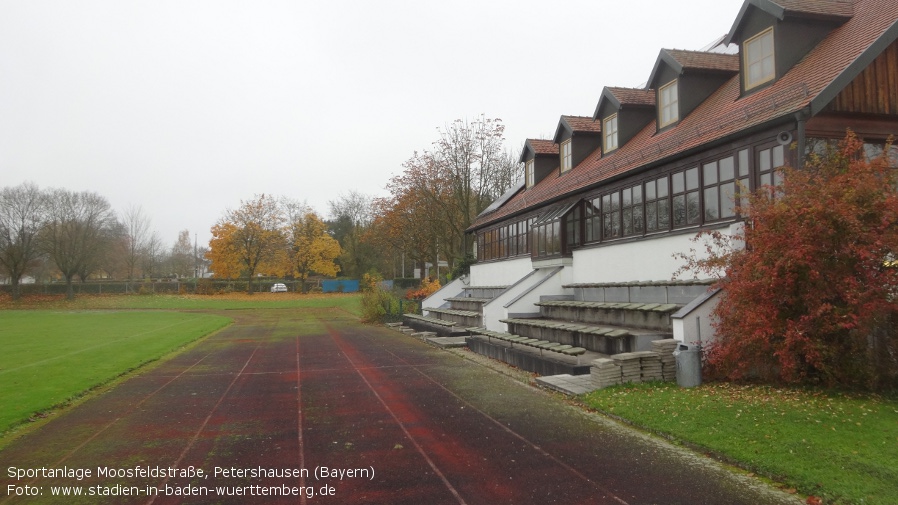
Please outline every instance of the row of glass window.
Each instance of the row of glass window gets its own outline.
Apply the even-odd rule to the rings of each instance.
[[[531,253],[530,230],[537,219],[533,217],[486,231],[477,235],[478,259],[487,260],[504,258]]]
[[[583,201],[582,214],[578,209],[565,217],[565,227],[568,246],[668,230],[674,228],[733,218],[736,214],[738,193],[748,189],[749,161],[749,149],[744,149],[733,155],[684,169]],[[776,147],[759,152],[762,184],[769,184],[772,179],[772,167],[783,165],[783,146]],[[581,219],[583,232],[580,240]]]
[[[569,248],[591,243],[659,232],[735,218],[738,206],[738,195],[749,190],[749,149],[743,149],[732,155],[691,166],[626,187],[583,200],[564,215],[551,220],[538,220],[533,217],[478,234],[478,253],[481,260],[497,259],[527,254],[539,257],[560,254],[563,246]],[[785,164],[785,151],[782,144],[757,151],[757,183],[761,185],[778,184],[780,175],[773,169]],[[528,229],[533,233],[532,240],[528,236]]]

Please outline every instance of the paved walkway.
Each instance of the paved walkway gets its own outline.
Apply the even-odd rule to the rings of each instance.
[[[416,504],[764,504],[797,503],[795,499],[719,468],[716,464],[576,409],[554,396],[416,339],[384,328],[360,326],[339,313],[310,317],[283,309],[238,315],[238,323],[169,361],[68,412],[0,452],[0,464],[4,470],[0,503],[245,503]],[[10,490],[40,490],[38,497],[6,496]],[[55,492],[99,493],[88,498],[54,497]],[[30,473],[18,480],[8,477],[8,466]]]

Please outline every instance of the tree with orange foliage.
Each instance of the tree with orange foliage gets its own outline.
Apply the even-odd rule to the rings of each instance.
[[[227,211],[225,216],[212,228],[213,236],[207,258],[212,261],[211,269],[217,275],[232,278],[239,276],[248,278],[248,293],[252,294],[252,280],[257,274],[268,273],[280,273],[283,269],[286,239],[283,230],[284,218],[281,208],[273,197],[262,194],[249,201],[241,201],[241,206],[234,210]]]
[[[404,165],[406,169],[402,174],[393,177],[387,187],[391,196],[374,200],[375,218],[372,229],[375,237],[383,243],[408,254],[411,259],[422,264],[430,260],[435,266],[442,252],[444,259],[452,247],[452,236],[447,223],[453,219],[453,215],[445,201],[449,199],[450,195],[435,166],[425,158],[419,157],[417,154]],[[422,277],[427,275],[426,271],[422,273]]]
[[[305,280],[313,273],[330,276],[334,276],[340,271],[335,261],[342,252],[339,244],[327,231],[327,226],[317,214],[310,210],[303,214],[296,216],[288,226],[288,232],[290,239],[289,256],[290,268],[293,273],[300,281],[303,291],[305,287]]]
[[[392,178],[388,186],[390,197],[376,201],[375,225],[386,231],[378,236],[391,240],[391,244],[419,261],[431,261],[436,265],[440,259],[448,260],[451,269],[454,264],[472,251],[471,237],[465,233],[476,217],[493,201],[504,193],[520,175],[521,171],[516,156],[503,147],[504,126],[499,119],[490,119],[482,116],[474,121],[456,120],[439,130],[440,138],[434,144],[434,150],[417,152],[403,164],[403,173]]]

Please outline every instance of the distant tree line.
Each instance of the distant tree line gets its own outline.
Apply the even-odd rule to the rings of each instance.
[[[219,278],[252,280],[261,274],[304,281],[310,274],[360,279],[364,273],[375,272],[387,279],[460,274],[473,260],[472,238],[465,232],[477,215],[512,186],[522,173],[516,155],[505,147],[503,122],[481,116],[474,121],[457,120],[440,129],[431,149],[416,152],[387,183],[388,196],[377,198],[351,189],[328,204],[328,217],[323,217],[304,203],[259,194],[226,212],[211,229],[213,237],[208,246],[195,247],[188,231],[183,229],[174,243],[168,246],[151,227],[150,217],[137,205],[116,214],[105,197],[93,192],[76,192],[63,189],[42,189],[29,182],[0,191],[0,283],[11,283],[13,298],[20,298],[20,283],[29,277],[39,281],[66,281],[68,297],[73,297],[72,283],[96,279],[132,281],[150,278],[185,278],[210,272]],[[448,272],[437,270],[442,261],[449,264]]]
[[[251,279],[260,275],[302,279],[309,275],[335,275],[356,279],[373,272],[385,278],[421,277],[460,274],[473,260],[473,243],[466,230],[486,207],[510,188],[522,173],[516,155],[505,147],[501,120],[481,117],[475,121],[457,120],[440,130],[432,149],[415,153],[387,183],[388,196],[377,198],[351,189],[328,204],[329,216],[325,219],[303,203],[259,194],[227,213],[212,229],[213,237],[209,254],[216,277]],[[448,263],[448,271],[440,272],[433,266]],[[325,235],[340,247],[327,246]],[[433,271],[424,271],[428,263]],[[325,260],[325,253],[334,255]]]
[[[14,300],[21,297],[21,282],[28,277],[43,281],[65,280],[67,297],[71,299],[74,295],[73,284],[76,280],[82,282],[95,278],[133,281],[137,279],[168,277],[172,278],[191,277],[204,271],[208,263],[203,259],[205,248],[196,250],[187,230],[183,230],[172,246],[166,247],[157,233],[151,230],[150,220],[140,207],[132,206],[117,216],[106,198],[94,192],[76,192],[64,189],[42,189],[32,183],[27,182],[14,187],[5,187],[0,190],[0,277],[8,280]]]

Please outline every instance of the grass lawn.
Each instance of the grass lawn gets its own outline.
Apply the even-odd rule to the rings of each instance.
[[[8,293],[0,295],[0,435],[14,427],[58,406],[64,405],[93,389],[227,325],[230,321],[228,317],[199,312],[261,309],[334,308],[360,315],[360,294],[305,295],[290,293],[259,293],[251,295],[237,293],[228,295],[201,296],[189,295],[83,295],[70,302],[60,295],[28,296],[14,303]]]
[[[898,504],[898,399],[827,392],[715,383],[687,389],[677,387],[675,383],[645,383],[620,386],[599,390],[584,396],[585,403],[591,407],[613,414],[642,427],[719,454],[742,467],[781,482],[803,494],[823,498],[825,503],[882,504]]]
[[[360,315],[361,294],[307,294],[285,293],[256,293],[248,295],[242,292],[222,295],[77,295],[74,300],[68,301],[61,295],[35,295],[23,297],[21,301],[13,302],[8,294],[0,294],[0,309],[48,309],[71,310],[125,309],[203,310],[225,310],[289,308],[320,308],[333,307],[345,310],[355,315]]]
[[[0,310],[0,344],[3,350],[0,354],[0,434],[42,412],[67,403],[88,391],[146,363],[157,359],[230,323],[230,319],[219,315],[153,311],[90,311]]]

